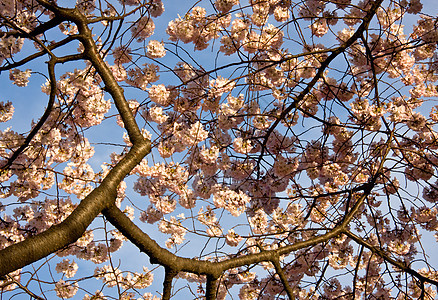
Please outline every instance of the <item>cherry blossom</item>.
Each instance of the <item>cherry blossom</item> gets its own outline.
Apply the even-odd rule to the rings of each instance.
[[[138,20],[131,28],[131,35],[139,41],[142,41],[149,37],[153,34],[155,29],[155,25],[151,18],[149,16],[145,16]]]
[[[218,189],[218,191],[214,192],[213,201],[216,207],[223,207],[229,211],[234,216],[239,216],[245,209],[246,204],[250,201],[250,198],[245,194],[241,192],[237,193],[235,191]]]
[[[216,0],[215,3],[215,7],[220,11],[224,13],[225,13],[231,10],[234,5],[238,5],[239,4],[239,0]]]
[[[147,46],[147,56],[151,58],[161,58],[165,56],[166,52],[163,44],[158,41],[154,40],[150,40]]]
[[[113,55],[115,63],[118,65],[129,62],[132,60],[132,56],[130,54],[132,50],[128,47],[121,46],[114,48],[112,55]]]
[[[160,105],[162,105],[166,106],[170,93],[163,84],[159,84],[161,85],[154,85],[150,88],[148,90],[149,96],[152,101]]]
[[[61,280],[57,282],[55,286],[56,293],[58,297],[67,298],[71,298],[76,294],[78,290],[78,286],[77,283],[70,284],[69,282],[66,282],[62,280]]]
[[[64,259],[64,260],[57,264],[56,267],[56,271],[59,273],[61,273],[65,274],[66,277],[69,278],[73,277],[76,273],[78,269],[78,265],[73,261],[71,263],[68,259]]]
[[[438,31],[435,7],[425,0],[360,0],[246,1],[230,0],[170,2],[171,10],[159,0],[79,1],[72,3],[40,0],[36,1],[5,1],[0,6],[0,71],[4,84],[0,112],[0,178],[0,255],[1,295],[6,298],[151,299],[191,298],[208,299],[354,299],[435,299],[438,277],[431,250],[438,239],[438,132],[438,88]]]
[[[0,122],[5,122],[11,119],[14,113],[14,108],[11,102],[9,101],[5,103],[2,100],[0,103]]]
[[[10,70],[10,74],[9,77],[11,81],[13,81],[14,84],[21,87],[26,87],[29,82],[28,78],[31,76],[31,71],[32,70],[28,69],[25,71],[21,71],[17,69],[12,69],[14,70]]]
[[[233,229],[229,229],[227,234],[226,237],[226,243],[231,246],[237,246],[240,242],[242,239],[242,237],[235,233]]]
[[[4,60],[12,57],[12,55],[19,52],[23,46],[24,40],[23,38],[16,38],[13,36],[7,36],[9,37],[5,37],[0,40],[0,63],[3,63]]]

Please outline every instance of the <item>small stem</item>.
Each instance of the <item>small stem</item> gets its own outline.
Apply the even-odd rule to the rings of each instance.
[[[24,291],[29,295],[34,298],[40,300],[44,300],[44,298],[40,297],[31,291],[25,286],[21,284],[18,280],[15,280],[12,276],[6,275],[7,280],[8,280],[17,285]]]
[[[28,135],[22,145],[15,151],[12,154],[8,160],[5,165],[1,166],[1,170],[7,170],[24,150],[27,148],[32,140],[44,124],[50,115],[52,111],[54,105],[56,94],[56,78],[54,69],[56,62],[56,58],[52,56],[52,57],[48,63],[48,70],[50,81],[50,92],[48,104],[46,110],[41,118],[32,130]]]

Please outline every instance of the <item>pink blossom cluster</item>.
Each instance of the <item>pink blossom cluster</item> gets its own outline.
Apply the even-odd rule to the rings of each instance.
[[[94,272],[97,277],[101,279],[107,285],[111,287],[115,286],[120,284],[125,290],[132,289],[143,289],[151,285],[153,281],[153,273],[150,272],[147,267],[143,267],[143,272],[128,272],[124,274],[119,268],[115,268],[110,265],[104,265],[104,266],[96,268]],[[133,299],[128,297],[125,299]]]
[[[206,232],[208,236],[213,237],[218,237],[222,236],[223,232],[223,229],[216,216],[216,213],[214,212],[212,207],[208,206],[207,206],[204,212],[204,207],[199,210],[197,218],[200,223],[206,226]]]
[[[229,26],[231,18],[229,14],[220,15],[209,17],[206,14],[206,9],[196,6],[182,18],[179,18],[169,22],[166,32],[168,34],[171,41],[175,41],[180,40],[185,43],[189,43],[194,42],[196,50],[202,50],[208,47],[208,43],[210,40],[218,37],[220,32]]]
[[[147,90],[148,84],[153,83],[159,80],[159,74],[158,76],[159,67],[154,64],[145,63],[143,68],[136,67],[127,70],[127,77],[126,82],[132,86],[139,88],[143,90]]]
[[[216,0],[214,4],[214,5],[220,12],[225,13],[231,10],[233,7],[234,6],[239,4],[239,0]]]
[[[172,235],[171,236],[165,243],[167,248],[172,248],[173,246],[181,244],[185,239],[184,237],[187,231],[187,229],[186,228],[182,226],[181,221],[176,219],[173,215],[169,221],[164,218],[161,220],[158,227],[161,232],[168,234]],[[184,218],[183,214],[181,217]]]
[[[78,125],[84,127],[94,126],[99,124],[103,121],[104,115],[110,109],[111,105],[110,101],[104,99],[104,94],[99,85],[100,80],[87,75],[90,72],[94,71],[91,69],[87,68],[83,70],[74,69],[76,71],[65,73],[57,83],[57,94],[64,100],[60,103],[64,105],[71,105],[74,101],[75,105],[73,112],[73,118],[70,122]],[[49,93],[49,84],[48,82],[41,88],[45,93]]]
[[[202,124],[198,121],[192,124],[188,128],[182,124],[178,123],[174,123],[174,135],[177,140],[186,146],[193,146],[206,139],[208,135],[208,133],[204,128]]]
[[[213,202],[217,208],[224,208],[230,212],[234,216],[238,216],[244,212],[248,203],[249,203],[250,199],[246,194],[241,191],[237,192],[226,188],[215,187],[215,191],[213,194]]]
[[[135,23],[131,28],[131,32],[132,36],[140,42],[151,36],[154,32],[155,28],[155,25],[150,16],[144,16]]]
[[[79,288],[79,285],[76,283],[65,282],[65,281],[61,279],[61,280],[56,283],[55,286],[55,290],[58,297],[63,298],[72,298],[77,292]]]
[[[12,69],[14,70],[10,70],[10,74],[9,77],[11,81],[13,81],[14,84],[20,87],[26,87],[29,82],[28,78],[31,76],[31,71],[32,70],[28,69],[25,71],[21,71],[17,69]]]
[[[147,213],[142,215],[142,221],[153,222],[159,220],[152,216],[155,215],[159,217],[164,214],[169,214],[175,210],[177,202],[174,195],[166,195],[166,192],[174,193],[179,197],[178,202],[184,207],[189,208],[194,206],[195,199],[192,194],[192,190],[188,188],[187,184],[188,178],[188,173],[180,164],[167,164],[169,165],[160,164],[150,167],[145,164],[133,171],[140,175],[140,176],[134,185],[134,190],[143,195],[148,195],[150,203],[154,205],[148,209]]]
[[[74,261],[70,262],[70,260],[69,259],[65,259],[56,264],[56,270],[58,273],[62,273],[68,278],[72,278],[76,273],[78,269],[78,266],[76,262]]]
[[[11,119],[14,113],[14,108],[13,104],[9,101],[5,102],[1,101],[0,104],[0,122],[5,122]]]
[[[112,54],[114,58],[114,62],[118,65],[129,63],[132,59],[132,55],[130,54],[132,50],[128,47],[124,46],[118,46],[120,47],[115,47]]]
[[[149,88],[147,90],[149,94],[149,98],[154,102],[160,105],[165,106],[167,105],[169,96],[170,96],[170,93],[163,84],[159,84],[161,85],[153,85]]]
[[[10,36],[6,37],[2,37],[0,40],[0,64],[4,62],[5,58],[6,59],[12,58],[14,54],[19,52],[22,48],[24,43],[24,39],[22,38],[16,38],[13,36]]]
[[[164,57],[166,53],[163,43],[155,40],[150,40],[147,46],[147,51],[146,55],[150,58],[160,58]]]

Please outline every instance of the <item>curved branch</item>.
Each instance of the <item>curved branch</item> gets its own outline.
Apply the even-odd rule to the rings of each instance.
[[[101,77],[105,85],[104,90],[110,93],[113,98],[116,107],[120,115],[132,143],[140,142],[141,143],[144,139],[126,100],[123,93],[123,88],[119,86],[108,66],[101,57],[94,41],[92,32],[88,26],[88,20],[77,8],[71,9],[60,7],[53,3],[49,3],[44,0],[38,0],[39,3],[54,13],[58,17],[75,23],[78,28],[79,33],[76,37],[80,40],[84,47],[84,54],[90,61]]]
[[[123,179],[150,151],[150,142],[146,142],[134,145],[115,167],[109,172],[100,185],[81,201],[74,211],[62,222],[37,235],[27,239],[21,242],[10,246],[0,251],[0,277],[45,257],[50,254],[55,252],[74,242],[82,236],[88,226],[102,210],[114,203],[117,193],[117,188],[119,184]]]
[[[110,222],[114,226],[127,238],[143,252],[145,252],[150,258],[151,263],[155,263],[176,271],[183,271],[210,276],[217,278],[226,270],[246,265],[257,263],[264,261],[273,261],[280,256],[327,241],[347,231],[348,226],[372,190],[383,169],[384,162],[389,152],[390,144],[394,133],[392,132],[386,143],[386,151],[382,158],[378,170],[369,183],[365,184],[363,189],[363,193],[350,210],[346,214],[343,220],[331,230],[325,234],[315,237],[273,250],[268,250],[243,256],[229,258],[220,262],[201,261],[177,256],[166,249],[162,248],[156,241],[152,239],[134,223],[114,204],[102,211],[105,216]]]
[[[416,271],[412,269],[404,262],[398,261],[390,257],[385,251],[378,247],[374,246],[360,237],[351,232],[352,231],[346,230],[345,234],[360,245],[365,247],[385,260],[394,266],[411,275],[417,278],[422,282],[426,282],[434,285],[438,287],[438,281],[429,278],[422,275]]]
[[[35,236],[8,247],[0,251],[0,276],[5,275],[17,269],[21,268],[63,248],[80,238],[88,226],[102,210],[112,205],[116,198],[118,185],[123,179],[151,150],[150,141],[144,139],[137,125],[126,100],[123,94],[123,90],[117,83],[108,67],[99,55],[90,30],[87,26],[87,19],[76,9],[65,9],[43,0],[37,1],[55,13],[57,17],[75,22],[79,30],[78,38],[84,45],[84,54],[92,63],[101,77],[108,91],[114,100],[130,137],[133,146],[108,174],[99,186],[80,202],[76,209],[62,222]],[[56,80],[52,67],[49,71],[51,79],[51,91],[50,100],[54,102],[56,87]],[[53,57],[50,63],[54,65],[56,61]]]
[[[31,291],[28,287],[21,284],[21,282],[13,278],[13,276],[6,276],[7,279],[11,281],[11,283],[13,283],[15,284],[26,293],[33,298],[39,300],[44,300],[44,298],[40,297]]]
[[[64,20],[55,16],[55,17],[44,23],[36,27],[31,31],[30,32],[26,32],[15,27],[13,27],[17,29],[15,31],[5,32],[0,32],[0,36],[4,36],[6,37],[10,36],[19,37],[27,37],[31,38],[43,33],[44,33],[48,30],[57,26],[63,22]],[[4,15],[0,14],[0,15],[3,19],[8,20]]]
[[[52,57],[48,63],[48,70],[50,81],[50,92],[48,104],[46,109],[43,115],[26,138],[22,145],[15,151],[13,153],[9,158],[6,163],[0,169],[5,170],[9,168],[17,158],[29,145],[29,144],[46,121],[50,115],[52,111],[55,100],[56,94],[56,78],[54,68],[57,61],[55,57]]]
[[[11,63],[8,64],[4,66],[0,67],[0,72],[5,70],[9,70],[23,65],[29,62],[46,54],[47,54],[47,51],[42,50],[26,57],[18,61]],[[76,39],[76,37],[74,36],[68,36],[68,37],[53,44],[47,46],[45,47],[51,51],[59,47],[67,44],[72,41]]]
[[[262,143],[261,152],[259,160],[262,158],[268,139],[270,135],[282,120],[284,120],[289,113],[294,109],[298,107],[299,103],[303,100],[305,96],[309,94],[311,90],[314,86],[323,76],[325,71],[329,65],[339,54],[343,53],[346,49],[352,45],[361,37],[363,33],[368,27],[372,19],[376,13],[381,4],[382,4],[383,0],[378,0],[373,2],[371,7],[367,15],[363,19],[363,21],[359,27],[350,38],[341,45],[333,50],[331,54],[322,62],[320,66],[317,70],[316,75],[312,79],[287,108],[282,111],[280,115],[267,130],[266,135]]]
[[[119,231],[143,252],[149,256],[151,263],[158,264],[177,271],[183,271],[203,275],[212,276],[217,278],[226,270],[265,261],[272,261],[281,255],[283,255],[327,241],[343,233],[371,191],[375,180],[368,184],[368,187],[348,213],[347,216],[341,223],[325,234],[314,237],[308,240],[299,242],[273,250],[268,250],[257,253],[236,257],[229,258],[219,262],[201,261],[177,256],[166,249],[159,246],[157,242],[151,238],[144,232],[117,207],[114,204],[102,211],[104,215],[112,225],[116,227]]]
[[[159,246],[157,242],[151,238],[144,232],[121,211],[118,207],[114,205],[114,204],[102,211],[103,214],[112,225],[116,227],[119,231],[143,252],[149,256],[151,264],[159,264],[165,267],[178,272],[183,271],[199,274],[207,274],[219,277],[223,270],[217,266],[217,263],[206,261],[201,261],[177,256],[166,249]]]
[[[56,78],[54,68],[57,63],[63,63],[69,61],[78,60],[83,58],[83,54],[78,54],[74,55],[65,56],[60,58],[52,57],[48,63],[48,70],[50,82],[50,92],[48,104],[43,115],[27,136],[25,140],[21,146],[16,150],[12,154],[4,165],[0,167],[0,170],[5,170],[9,168],[18,157],[29,145],[32,140],[47,120],[50,115],[52,111],[55,100],[56,94]]]

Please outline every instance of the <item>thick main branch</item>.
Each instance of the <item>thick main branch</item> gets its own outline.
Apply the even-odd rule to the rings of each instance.
[[[25,240],[21,242],[10,246],[0,251],[0,276],[3,276],[47,256],[48,255],[57,251],[74,242],[81,237],[89,225],[104,208],[110,206],[115,200],[117,193],[117,188],[119,184],[123,179],[150,151],[150,143],[144,141],[144,143],[133,146],[123,159],[112,169],[99,186],[92,191],[63,222],[50,228],[46,231]]]
[[[41,0],[38,2],[52,11],[57,18],[74,21],[79,28],[79,37],[85,48],[84,54],[91,62],[104,82],[106,89],[112,96],[133,144],[132,148],[108,174],[99,186],[80,202],[76,208],[64,221],[33,237],[28,238],[21,242],[10,246],[0,251],[0,277],[34,262],[69,245],[82,236],[86,229],[102,210],[112,205],[116,199],[118,186],[124,178],[151,150],[150,142],[144,139],[129,108],[128,104],[123,94],[123,90],[117,83],[110,70],[101,57],[93,40],[91,31],[87,25],[87,18],[76,9],[67,9],[61,8],[50,2]],[[51,100],[53,101],[55,89],[54,84],[54,76],[51,72]],[[53,71],[53,67],[49,72]]]

